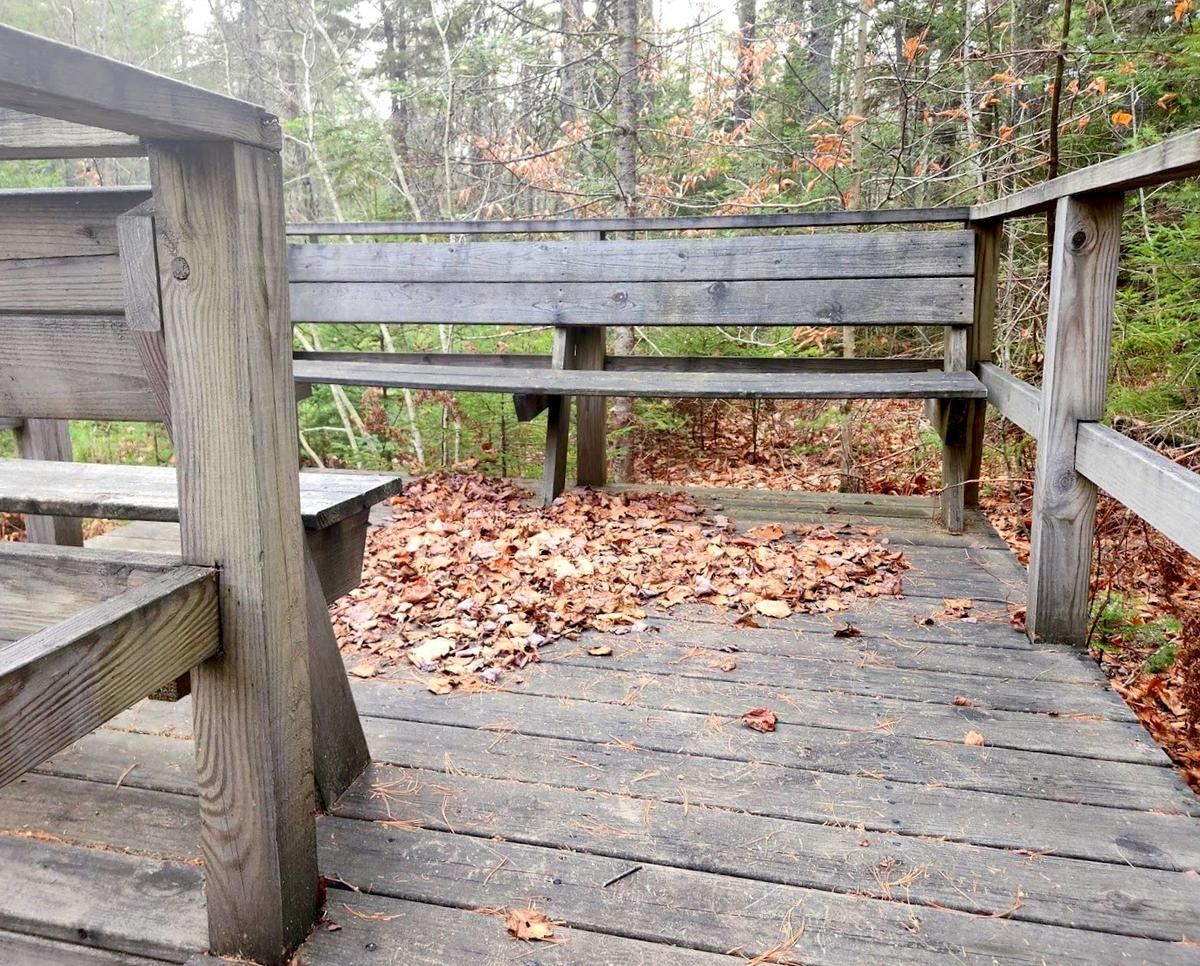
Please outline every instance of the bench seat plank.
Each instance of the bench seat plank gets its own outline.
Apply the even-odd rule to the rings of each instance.
[[[293,368],[298,383],[333,384],[444,390],[588,396],[627,396],[673,398],[792,398],[807,399],[900,398],[986,398],[986,389],[971,372],[929,372],[825,373],[643,372],[531,368],[442,366],[296,360]]]
[[[51,515],[178,522],[179,510],[175,468],[4,459],[0,461],[0,510]],[[405,481],[399,476],[330,471],[304,471],[299,474],[301,512],[306,529],[322,529],[366,510],[400,491]]]

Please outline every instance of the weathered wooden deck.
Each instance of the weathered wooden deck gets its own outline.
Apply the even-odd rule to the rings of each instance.
[[[587,656],[601,634],[546,649],[543,664],[504,679],[504,691],[438,697],[412,684],[373,680],[354,685],[376,765],[317,826],[332,926],[317,928],[299,956],[308,964],[693,963],[1196,963],[1200,956],[1200,805],[1085,655],[1031,644],[1008,623],[1024,592],[1024,573],[994,532],[977,517],[960,538],[935,529],[925,500],[724,492],[718,495],[731,520],[749,525],[814,519],[871,524],[907,551],[906,598],[865,603],[850,615],[862,637],[834,638],[844,618],[798,617],[764,630],[742,630],[711,608],[678,609],[642,635],[611,638],[613,657]],[[207,946],[189,704],[143,703],[0,792],[0,954],[3,963],[122,964],[188,960]],[[506,934],[502,910],[530,905],[561,921],[560,945],[520,943]],[[163,524],[136,524],[97,541],[130,549],[163,549]],[[917,623],[949,598],[972,598],[974,622]],[[739,725],[739,714],[758,705],[776,710],[779,731],[761,735]],[[969,730],[984,736],[982,747],[965,743]]]

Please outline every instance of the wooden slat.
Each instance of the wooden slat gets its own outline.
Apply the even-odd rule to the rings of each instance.
[[[133,157],[145,155],[146,150],[138,138],[125,134],[0,108],[0,160]]]
[[[9,189],[0,191],[0,260],[91,255],[112,255],[117,253],[116,216],[144,202],[149,196],[149,189],[144,187],[101,188]],[[3,116],[0,110],[0,131]]]
[[[566,232],[690,231],[695,230],[772,229],[806,227],[827,227],[905,224],[930,224],[964,222],[970,217],[970,209],[965,207],[909,208],[852,211],[775,213],[768,214],[624,218],[532,219],[501,221],[340,222],[299,223],[286,226],[288,235],[374,235],[465,234],[512,234]]]
[[[993,201],[973,206],[969,212],[972,221],[1019,216],[1049,209],[1060,199],[1068,196],[1096,193],[1119,193],[1151,186],[1200,174],[1200,131],[1190,131],[1157,144],[1092,165]]]
[[[964,528],[965,487],[969,462],[968,443],[970,410],[973,400],[935,400],[937,423],[942,439],[942,463],[943,487],[939,496],[943,523],[950,534],[961,534]],[[968,367],[968,335],[970,330],[964,327],[956,327],[945,330],[944,362],[945,372],[965,372]]]
[[[1097,488],[1074,467],[1078,422],[1099,421],[1104,410],[1120,248],[1123,196],[1103,195],[1088,198],[1067,197],[1058,202],[1053,255],[1032,516],[1027,627],[1031,637],[1065,643],[1083,644],[1089,632],[1090,571]]]
[[[153,139],[188,140],[233,140],[278,151],[282,142],[277,118],[254,105],[198,88],[9,27],[0,27],[0,105],[17,110]]]
[[[540,492],[542,503],[548,506],[562,491],[565,485],[567,457],[568,453],[571,400],[571,396],[556,395],[548,397],[547,408],[547,425],[544,449],[543,474]],[[553,334],[552,371],[560,372],[574,367],[574,333],[567,328],[556,327]]]
[[[217,580],[212,570],[180,566],[34,634],[0,647],[0,784],[7,783],[66,745],[89,732],[142,697],[218,652],[220,645],[217,618]]]
[[[123,318],[54,316],[0,315],[0,337],[6,350],[0,354],[0,411],[4,416],[59,419],[104,419],[157,421],[161,418],[159,406],[150,388],[146,372]]]
[[[967,278],[921,279],[854,279],[794,281],[635,282],[630,284],[512,282],[507,284],[438,282],[418,283],[294,283],[291,287],[292,314],[295,321],[411,323],[458,322],[480,324],[606,325],[833,325],[847,323],[866,325],[966,325],[971,323],[972,284]]]
[[[1096,485],[1103,489],[1191,554],[1200,556],[1200,476],[1110,428],[1098,423],[1081,423],[1078,428],[1075,456],[1075,468]]]
[[[374,386],[390,386],[467,391],[543,393],[550,395],[620,395],[669,398],[983,398],[986,393],[976,376],[965,372],[871,373],[855,375],[819,372],[787,375],[770,373],[619,372],[570,370],[489,368],[476,371],[462,366],[402,366],[371,363],[297,361],[294,366],[297,382]]]
[[[643,356],[605,356],[602,366],[579,366],[586,369],[601,368],[609,371],[632,372],[802,373],[808,372],[853,373],[942,371],[943,360],[930,358],[863,358],[821,357],[663,356],[647,355]],[[550,368],[550,356],[542,354],[515,354],[414,352],[400,353],[361,351],[297,351],[292,354],[296,361],[320,361],[386,363],[408,366],[417,365],[518,368]],[[593,329],[582,326],[577,338]]]
[[[294,391],[284,238],[280,155],[247,144],[207,143],[153,143],[150,150],[163,320],[171,378],[172,432],[177,464],[182,559],[220,567],[220,619],[222,654],[191,672],[211,950],[276,966],[287,963],[317,917],[317,895],[309,641]]]
[[[0,626],[23,635],[41,630],[80,611],[157,577],[180,564],[178,557],[28,544],[0,542]]]
[[[520,241],[497,242],[294,245],[289,248],[289,274],[292,282],[513,282],[517,281],[592,282],[683,281],[970,276],[973,272],[973,233],[969,231],[848,233],[826,235],[742,237],[707,239]]]
[[[987,390],[987,401],[1005,417],[1036,439],[1040,430],[1041,390],[1019,379],[993,363],[985,362],[978,366],[979,377]]]
[[[57,420],[29,419],[23,421],[16,432],[18,454],[24,459],[60,461],[69,463],[73,460],[69,423]],[[80,519],[37,515],[25,515],[25,533],[27,543],[79,547],[83,546],[83,533]]]
[[[0,459],[0,508],[15,512],[48,513],[58,515],[177,522],[180,516],[176,471],[173,467],[80,463],[64,464],[44,461]],[[306,471],[300,473],[300,517],[309,529],[323,528],[360,513],[399,491],[405,483],[399,476],[352,473]]]
[[[119,260],[116,255],[81,255],[77,256],[0,260],[0,313],[55,313],[85,315],[120,315],[125,309]]]

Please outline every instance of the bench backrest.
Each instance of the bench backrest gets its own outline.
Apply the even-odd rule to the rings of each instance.
[[[617,241],[517,241],[450,243],[308,244],[289,247],[292,317],[303,322],[469,323],[583,325],[967,325],[972,321],[974,237],[971,231],[953,230]]]
[[[116,225],[117,216],[149,197],[146,189],[64,189],[56,191],[0,191],[0,401],[0,417],[158,420],[161,416],[141,359],[126,328]]]
[[[635,240],[555,240],[291,245],[288,253],[293,317],[298,322],[472,323],[586,325],[963,325],[971,323],[975,234],[964,229]],[[150,197],[145,188],[0,191],[0,418],[160,420],[163,408],[146,373],[145,343],[136,323],[126,317],[116,219]]]

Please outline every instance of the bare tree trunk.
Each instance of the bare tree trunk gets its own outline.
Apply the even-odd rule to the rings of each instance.
[[[808,48],[813,70],[810,91],[810,114],[819,115],[832,110],[832,83],[833,79],[832,60],[838,13],[838,0],[813,0],[810,7],[811,21],[808,36]]]
[[[625,217],[635,217],[638,210],[637,132],[638,86],[637,51],[638,17],[638,0],[617,0],[618,65],[616,155],[617,187],[621,197]],[[618,398],[614,403],[614,422],[620,438],[616,474],[618,482],[629,482],[633,474],[634,450],[630,433],[633,422],[633,401],[629,398]],[[633,327],[623,326],[616,329],[615,350],[617,355],[632,355],[636,346],[636,333]]]
[[[752,109],[751,88],[754,78],[754,43],[756,36],[756,0],[738,0],[737,9],[739,23],[738,44],[738,67],[735,79],[736,92],[733,107],[733,118],[735,123],[744,123],[751,117]]]

